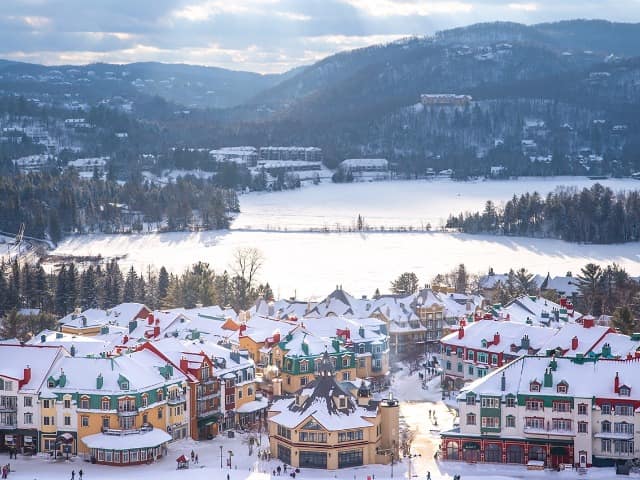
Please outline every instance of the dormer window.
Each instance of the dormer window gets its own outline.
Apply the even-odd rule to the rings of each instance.
[[[621,396],[625,396],[629,397],[630,395],[630,388],[626,386],[621,386],[619,389],[619,395]]]
[[[539,382],[535,381],[531,382],[530,383],[530,391],[533,392],[540,392],[540,389],[541,385]]]
[[[482,338],[481,345],[483,349],[487,348],[487,342],[484,338],[483,340]]]
[[[47,386],[50,388],[54,388],[55,386],[55,381],[53,379],[49,379],[47,383]]]
[[[567,382],[563,381],[561,381],[557,386],[557,393],[559,393],[566,394],[568,391],[568,386]]]
[[[344,409],[342,408],[346,408],[346,400],[344,396],[340,396],[339,401],[339,408]]]

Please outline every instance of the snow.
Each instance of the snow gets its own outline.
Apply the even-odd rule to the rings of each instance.
[[[120,263],[123,270],[133,265],[138,269],[160,262],[171,271],[178,271],[198,261],[208,261],[217,272],[227,269],[232,253],[237,247],[258,247],[266,258],[260,279],[268,280],[277,297],[299,296],[321,298],[338,282],[353,293],[370,295],[377,289],[386,290],[389,282],[403,272],[412,270],[424,282],[464,262],[469,272],[486,272],[490,266],[499,273],[515,267],[524,267],[534,273],[564,275],[569,270],[576,272],[587,263],[617,263],[634,275],[640,275],[640,249],[637,243],[617,245],[581,245],[555,240],[456,234],[438,232],[388,233],[307,233],[307,229],[352,225],[360,213],[367,224],[391,226],[412,225],[416,227],[430,223],[435,229],[449,214],[467,210],[481,210],[487,198],[499,203],[518,193],[536,190],[543,195],[561,185],[580,188],[596,182],[583,178],[559,177],[501,181],[456,182],[449,180],[429,180],[344,184],[323,184],[294,191],[246,194],[240,198],[242,211],[234,221],[231,230],[212,232],[151,234],[147,235],[95,235],[71,237],[61,243],[55,254],[98,255],[108,256],[127,255]],[[616,191],[640,187],[637,180],[608,179],[600,182]]]
[[[162,430],[158,429],[154,429],[146,432],[127,435],[125,436],[100,433],[86,436],[82,438],[82,442],[89,448],[110,449],[118,450],[122,449],[125,444],[127,448],[150,448],[158,446],[171,440],[171,436]]]

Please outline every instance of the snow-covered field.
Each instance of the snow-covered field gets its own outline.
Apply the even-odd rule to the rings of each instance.
[[[560,178],[551,179],[530,179],[515,181],[454,182],[449,180],[363,183],[350,185],[324,184],[306,187],[300,190],[265,194],[250,194],[240,197],[242,212],[233,223],[232,231],[141,235],[95,235],[69,238],[53,253],[82,255],[127,256],[121,263],[141,269],[148,265],[163,265],[176,272],[197,261],[207,261],[218,271],[226,269],[234,248],[248,246],[260,248],[266,259],[261,275],[262,279],[268,280],[277,296],[322,297],[337,284],[356,295],[372,295],[376,288],[387,290],[390,281],[404,271],[414,271],[424,283],[438,273],[446,272],[463,262],[471,272],[485,272],[492,266],[496,272],[522,266],[533,272],[563,275],[568,271],[576,272],[588,262],[606,263],[617,262],[634,275],[640,275],[640,243],[598,246],[573,244],[552,240],[439,233],[312,233],[284,231],[352,223],[359,213],[369,224],[404,225],[430,222],[435,225],[450,212],[481,209],[488,198],[498,202],[508,199],[515,193],[535,190],[544,193],[554,190],[558,185],[580,187],[592,184],[591,179]],[[637,180],[610,180],[602,182],[617,190],[640,187]],[[250,231],[237,229],[279,227],[281,231]]]

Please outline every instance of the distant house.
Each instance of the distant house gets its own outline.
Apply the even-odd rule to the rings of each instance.
[[[344,160],[340,163],[339,168],[346,172],[350,172],[353,174],[369,172],[389,172],[389,163],[386,159],[380,158],[352,158]]]
[[[218,149],[210,150],[209,155],[212,159],[218,162],[223,162],[240,164],[248,166],[255,166],[258,159],[258,153],[256,148],[251,146],[239,146],[237,147],[223,147]]]
[[[464,95],[447,93],[445,94],[422,94],[420,97],[421,103],[426,106],[464,106],[470,103],[472,99],[472,97],[468,95]]]

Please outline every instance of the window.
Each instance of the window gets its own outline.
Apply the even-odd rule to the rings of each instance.
[[[481,407],[484,408],[493,408],[495,409],[500,407],[500,400],[499,398],[491,397],[482,397],[481,400]]]
[[[474,361],[475,355],[473,350],[468,350],[467,353],[467,360],[472,361]]]
[[[544,418],[536,417],[525,417],[525,427],[531,429],[544,429]]]
[[[128,416],[124,417],[119,417],[119,428],[123,430],[127,430],[132,429],[135,427],[135,421],[136,417],[132,416]]]
[[[163,401],[164,397],[164,393],[162,389],[158,390],[157,391],[157,401],[159,402]]]
[[[32,407],[32,398],[33,397],[28,396],[24,397],[24,407]]]
[[[531,382],[530,385],[530,391],[533,392],[539,392],[540,390],[540,383],[536,382]]]
[[[611,406],[608,404],[603,404],[601,407],[601,414],[606,415],[612,414],[611,413]]]
[[[460,373],[464,372],[463,371],[463,364],[459,362],[458,364],[457,362],[457,371]]]
[[[146,408],[148,405],[148,395],[144,394],[141,398],[141,406],[142,408]]]
[[[582,404],[578,404],[578,414],[581,415],[587,415],[587,404],[581,403]]]
[[[80,408],[83,409],[89,409],[90,404],[89,403],[89,398],[87,397],[82,397],[80,403]]]
[[[50,416],[44,416],[43,419],[43,424],[48,426],[49,425],[55,425],[55,419],[53,416],[49,417]]]
[[[588,423],[586,422],[581,422],[578,422],[578,433],[587,433],[588,429]]]
[[[634,454],[634,440],[614,440],[614,453],[630,454]]]
[[[110,408],[110,399],[108,398],[103,398],[101,401],[101,406],[102,410],[109,410]]]
[[[361,354],[365,353],[365,345],[364,343],[360,343],[358,346],[358,352]]]
[[[344,356],[342,360],[342,366],[346,368],[347,367],[350,365],[350,357],[348,356]]]
[[[516,424],[515,420],[515,416],[511,415],[508,415],[506,418],[506,427],[511,428],[515,428]]]
[[[601,442],[601,448],[602,452],[606,453],[610,453],[611,451],[611,440],[609,439],[602,439]]]
[[[24,416],[24,423],[27,424],[32,424],[33,422],[33,414],[31,413],[25,413]]]
[[[365,358],[359,358],[358,361],[358,367],[361,368],[365,368],[366,366],[366,362]]]
[[[481,424],[482,428],[499,428],[500,426],[500,418],[496,417],[482,417],[481,420]]]
[[[88,427],[89,425],[89,417],[87,416],[81,416],[81,426],[84,427]]]
[[[343,468],[363,465],[363,452],[360,448],[359,450],[342,451],[338,453],[338,468]]]
[[[527,399],[526,402],[526,410],[535,410],[535,411],[544,409],[543,403],[541,400],[535,399]]]
[[[44,400],[43,401],[43,408],[46,409],[50,408],[51,401],[47,399],[46,399]]]
[[[343,381],[349,381],[350,379],[350,372],[346,371],[348,372],[343,372],[342,375]]]
[[[471,394],[468,394],[466,398],[466,404],[471,406],[475,405],[476,401],[476,399],[475,395]]]
[[[506,399],[506,407],[513,408],[515,407],[515,397],[511,396],[508,396]]]
[[[469,375],[473,375],[474,373],[474,367],[471,365],[469,365],[468,370]]]
[[[120,386],[122,390],[128,390],[129,388],[129,383],[126,381],[122,381]]]
[[[291,430],[280,425],[277,425],[277,435],[278,435],[285,438],[290,440],[291,438]]]
[[[344,396],[340,396],[339,399],[339,408],[343,409],[346,408],[346,398],[345,400]]]
[[[457,347],[456,352],[456,356],[459,358],[463,358],[463,348],[461,347]]]
[[[69,416],[64,416],[64,425],[66,426],[70,426],[71,424],[71,417]]]
[[[571,420],[567,419],[552,419],[552,430],[559,431],[571,431],[572,427],[572,423]]]
[[[491,358],[491,362],[493,365],[497,365],[498,363],[498,355],[494,354],[492,354]]]
[[[64,402],[64,408],[66,409],[70,409],[71,407],[71,400],[69,399],[65,399]]]
[[[102,418],[102,424],[103,428],[107,429],[110,428],[110,421],[109,417],[106,417],[106,416]]]
[[[343,431],[338,433],[338,442],[347,442],[363,440],[363,430],[352,430],[350,431]]]
[[[477,361],[480,363],[488,363],[488,356],[486,353],[480,352],[479,352],[477,356]]]
[[[309,443],[327,443],[327,434],[324,432],[315,432],[299,431],[299,441]]]
[[[625,422],[616,422],[614,425],[614,432],[617,433],[633,435],[634,433],[634,424]]]
[[[604,433],[610,433],[611,431],[611,422],[609,421],[603,421],[601,425],[601,431]]]
[[[452,362],[448,361],[446,363],[446,368],[447,370],[451,370],[451,363]]]
[[[619,389],[619,395],[622,396],[630,396],[630,388],[629,388],[626,386],[621,386]]]
[[[308,370],[309,362],[305,360],[304,360],[300,362],[300,372],[307,372]]]
[[[616,405],[615,408],[615,415],[631,416],[634,414],[634,410],[633,405],[627,405],[623,404],[621,405]]]
[[[49,379],[47,382],[48,389],[49,388],[53,388],[57,385],[55,385],[55,381],[53,379]]]
[[[283,462],[284,464],[289,465],[291,464],[291,449],[280,444],[278,444],[277,452],[277,456],[279,460]]]
[[[552,404],[552,411],[557,412],[570,412],[571,408],[570,402],[562,401],[553,401]]]
[[[476,425],[476,415],[472,413],[468,413],[466,417],[466,424],[469,425]]]
[[[158,419],[162,419],[163,417],[163,409],[161,408],[160,407],[157,411],[157,417]]]

